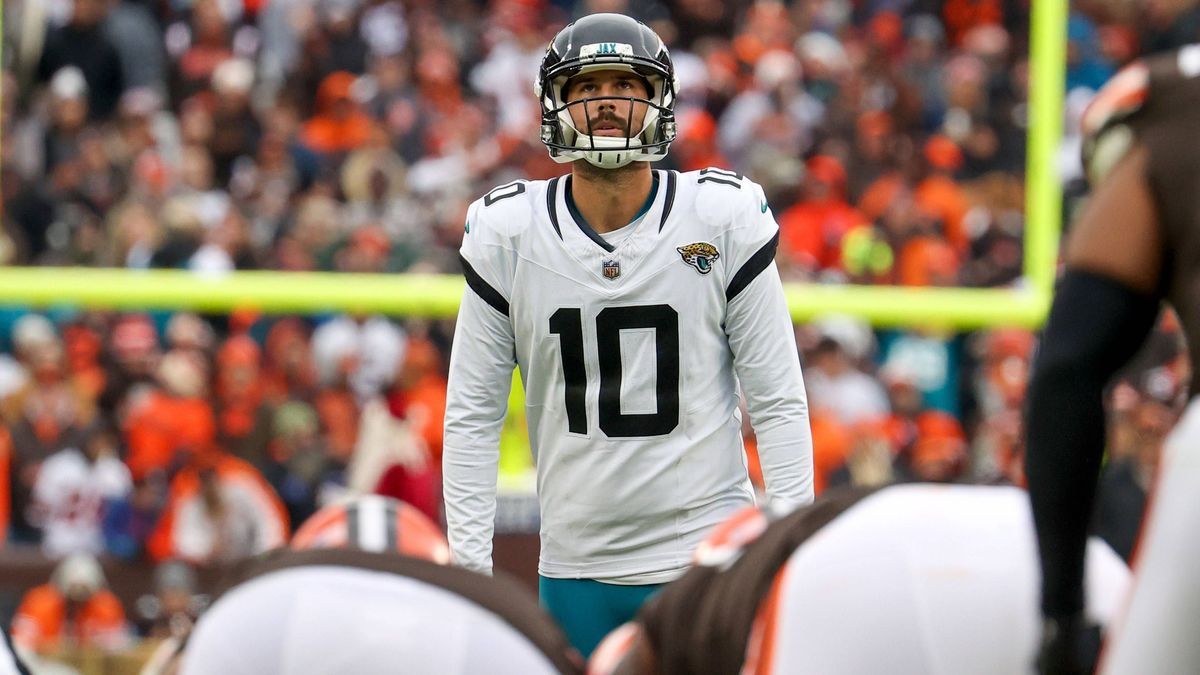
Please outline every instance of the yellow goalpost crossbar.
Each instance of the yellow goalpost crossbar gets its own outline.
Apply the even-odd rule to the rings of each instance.
[[[1053,288],[1060,222],[1061,190],[1056,172],[1056,153],[1061,134],[1064,81],[1067,3],[1059,0],[1034,0],[1031,13],[1029,126],[1026,165],[1026,207],[1024,249],[1024,286],[1016,289],[911,288],[879,286],[787,284],[787,295],[793,318],[798,322],[834,313],[858,316],[878,326],[931,326],[964,329],[1001,325],[1036,327],[1044,320]],[[329,312],[380,313],[399,316],[454,317],[465,283],[460,275],[377,275],[251,271],[206,276],[180,270],[137,270],[90,268],[0,268],[0,305],[126,309],[184,309],[219,313],[248,307],[262,312],[311,314]]]

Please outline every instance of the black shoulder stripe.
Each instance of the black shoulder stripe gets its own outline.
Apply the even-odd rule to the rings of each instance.
[[[662,214],[660,221],[659,230],[661,232],[665,224],[672,209],[676,190],[676,171],[666,171],[666,189],[664,199],[664,204]]]
[[[774,261],[779,240],[779,233],[777,229],[774,236],[749,258],[735,274],[730,282],[726,292],[727,303],[732,300]]]
[[[509,316],[509,303],[500,293],[486,282],[473,268],[465,258],[460,253],[460,259],[463,269],[464,276],[468,285],[478,296],[503,315]]]
[[[558,184],[562,176],[551,179],[547,187],[546,196],[547,209],[551,223],[561,241],[562,235],[558,219],[556,204],[556,200]]]

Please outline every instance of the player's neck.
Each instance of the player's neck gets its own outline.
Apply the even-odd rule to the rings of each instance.
[[[638,162],[616,169],[601,169],[593,166],[584,161],[577,161],[572,166],[571,195],[580,214],[597,233],[602,234],[614,231],[630,223],[638,214],[650,193],[653,185],[653,175],[648,163]]]

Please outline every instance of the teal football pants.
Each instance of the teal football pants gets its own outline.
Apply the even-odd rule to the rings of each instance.
[[[587,579],[558,579],[539,576],[539,595],[542,605],[563,629],[571,644],[587,658],[609,632],[634,618],[642,604],[659,590],[664,584],[636,585],[615,585]]]

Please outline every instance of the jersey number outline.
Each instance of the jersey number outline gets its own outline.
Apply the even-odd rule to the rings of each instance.
[[[519,181],[497,187],[484,196],[484,206],[490,206],[498,201],[519,195],[525,192],[526,187],[524,181]]]
[[[610,438],[658,436],[671,433],[679,424],[679,384],[680,362],[678,313],[668,304],[606,307],[595,318],[600,380],[598,419],[600,429]],[[559,336],[565,386],[565,400],[569,432],[586,435],[588,429],[586,403],[587,378],[584,357],[582,310],[578,308],[560,308],[549,318],[550,332]],[[621,413],[620,393],[623,376],[620,345],[620,331],[624,329],[647,329],[654,329],[656,356],[656,413]]]

